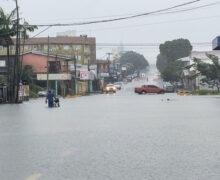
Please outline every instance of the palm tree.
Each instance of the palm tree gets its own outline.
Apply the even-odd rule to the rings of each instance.
[[[1,7],[0,10],[0,44],[6,47],[7,49],[7,66],[8,76],[9,94],[9,99],[10,101],[13,95],[12,88],[12,81],[11,77],[13,77],[13,75],[11,73],[10,53],[10,45],[12,45],[14,44],[12,38],[12,37],[16,35],[16,21],[17,23],[16,14],[17,10],[15,9],[9,14],[7,14]]]
[[[35,31],[36,28],[37,30],[37,26],[29,26],[28,22],[24,21],[23,25],[20,25],[20,29],[22,41],[22,50],[21,65],[22,68],[23,55],[24,51],[25,42],[29,37],[28,32],[31,32]]]

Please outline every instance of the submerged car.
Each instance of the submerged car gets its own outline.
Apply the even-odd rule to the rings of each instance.
[[[108,84],[105,89],[106,94],[107,93],[111,92],[116,93],[117,89],[116,86],[115,86],[112,84]]]
[[[121,82],[118,82],[114,83],[114,86],[119,90],[121,90],[122,86],[122,83]]]
[[[135,88],[135,93],[141,94],[152,93],[158,93],[162,94],[165,93],[165,89],[163,88],[158,87],[154,85],[142,85],[144,86]]]

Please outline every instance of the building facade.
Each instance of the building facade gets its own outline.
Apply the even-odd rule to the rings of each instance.
[[[201,84],[201,79],[204,77],[200,76],[196,77],[195,79],[191,78],[193,76],[199,72],[196,72],[194,68],[189,68],[191,69],[187,69],[183,70],[182,76],[183,84],[185,90],[193,91],[198,90],[211,90],[212,88],[205,84]],[[188,66],[193,64],[194,63],[193,60],[195,58],[201,59],[202,62],[207,63],[212,63],[212,61],[208,58],[207,54],[214,55],[220,58],[220,51],[216,50],[212,50],[214,51],[193,51],[190,55],[189,57],[182,58],[179,60],[183,61],[185,66]]]
[[[33,67],[33,74],[35,82],[42,87],[46,88],[48,83],[48,88],[55,90],[56,95],[67,96],[65,95],[83,94],[87,92],[90,87],[88,82],[94,80],[94,75],[93,77],[92,72],[87,70],[87,65],[76,64],[76,68],[71,65],[75,60],[71,57],[67,56],[53,55],[48,55],[44,53],[34,52],[29,52],[22,55],[21,60],[23,66],[29,65]],[[47,65],[48,62],[48,67]]]
[[[33,52],[48,53],[48,41],[49,43],[49,53],[53,55],[63,55],[71,57],[76,56],[79,64],[86,64],[90,63],[91,64],[95,62],[96,58],[96,39],[91,37],[83,36],[79,36],[81,37],[50,37],[49,39],[46,37],[36,38],[32,38],[25,40],[26,41],[21,40],[21,46],[20,48],[21,54],[28,52]],[[6,47],[4,47],[0,45],[0,55],[6,55],[7,53]],[[10,47],[10,52],[11,54],[15,54],[15,46],[13,45],[11,46]]]

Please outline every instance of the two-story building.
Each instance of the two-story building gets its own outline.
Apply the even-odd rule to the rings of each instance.
[[[75,73],[75,63],[80,67],[89,65],[96,62],[96,39],[91,37],[83,36],[79,37],[51,37],[31,38],[24,41],[21,40],[21,46],[20,48],[22,65],[29,65],[33,66],[35,79],[42,87],[46,87],[45,81],[48,79],[51,88],[55,88],[57,93],[63,95],[72,94],[77,92],[78,88],[80,88],[78,92],[83,93],[89,89],[89,85],[92,78],[88,69],[88,68],[79,71],[77,67],[77,72],[80,76],[81,71],[82,76],[79,80],[79,86],[73,83],[76,82],[74,77]],[[7,52],[6,48],[0,45],[0,57],[6,56]],[[13,44],[10,48],[10,53],[11,55],[15,54],[15,47]],[[49,74],[47,78],[47,61],[49,61],[48,64],[49,69],[48,70]],[[0,61],[1,65],[8,63],[6,62]],[[90,86],[90,91],[92,88]],[[73,61],[76,60],[76,62]],[[1,66],[0,69],[1,72]],[[87,77],[84,76],[87,75]]]

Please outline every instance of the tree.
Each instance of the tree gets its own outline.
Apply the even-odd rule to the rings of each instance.
[[[3,9],[1,7],[0,9],[0,44],[7,48],[7,74],[8,72],[7,78],[9,93],[8,91],[9,97],[9,101],[12,101],[14,97],[14,76],[14,66],[15,62],[13,61],[12,63],[10,60],[10,45],[13,45],[13,42],[12,37],[16,35],[17,30],[17,23],[16,14],[17,10],[15,9],[9,14],[5,13]]]
[[[149,66],[149,63],[148,62],[143,55],[140,54],[132,51],[128,51],[124,53],[123,53],[120,58],[119,61],[122,66],[126,65],[127,64],[132,64],[134,68],[134,71],[137,71],[142,70]]]
[[[129,75],[134,73],[135,72],[135,68],[133,64],[129,63],[127,63],[123,66],[126,67],[126,75]]]
[[[172,62],[168,63],[168,64],[162,73],[162,77],[164,81],[170,82],[173,83],[178,82],[180,81],[183,68],[183,62],[181,61],[174,61],[176,62]]]
[[[163,44],[161,44],[159,48],[160,48],[160,53],[165,56],[167,57],[168,62],[172,62],[177,60],[181,58],[189,56],[192,50],[192,46],[189,40],[185,39],[178,39],[171,41],[167,41]]]
[[[166,67],[170,62],[173,62],[181,58],[189,56],[192,50],[192,46],[189,40],[185,39],[178,39],[171,41],[167,41],[163,44],[160,45],[160,53],[157,58],[157,66],[158,70],[162,73]]]
[[[157,62],[156,63],[157,69],[161,72],[163,72],[166,67],[168,63],[167,57],[165,55],[161,54],[160,53],[157,57]]]
[[[201,60],[202,59],[195,58],[193,59],[194,63],[192,65],[185,67],[188,69],[192,68],[193,67],[196,71],[197,73],[193,76],[191,77],[192,79],[198,77],[198,76],[202,76],[202,78],[201,80],[203,84],[207,84],[213,88],[217,88],[219,92],[220,88],[220,62],[218,57],[214,55],[207,54],[207,56],[211,61],[213,63],[206,63]]]
[[[21,80],[25,81],[29,84],[32,84],[33,82],[33,67],[31,65],[27,65],[23,67],[21,74]]]
[[[20,66],[22,67],[23,58],[24,48],[25,42],[29,37],[28,32],[32,32],[36,30],[34,29],[38,29],[37,26],[29,26],[28,22],[24,21],[24,24],[19,26],[21,27],[19,28],[21,32],[21,37],[23,41],[22,44],[22,51],[21,62]]]

